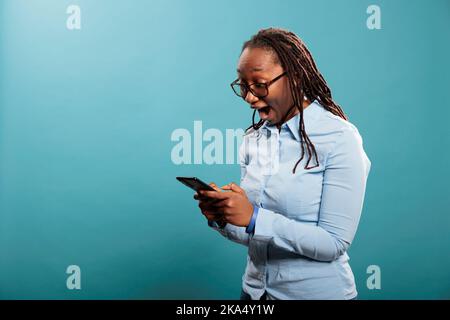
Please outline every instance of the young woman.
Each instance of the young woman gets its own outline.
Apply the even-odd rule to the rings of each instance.
[[[210,226],[230,240],[248,246],[247,266],[243,277],[241,299],[354,299],[357,295],[354,277],[348,262],[347,251],[355,235],[363,206],[367,178],[370,170],[371,163],[364,151],[361,137],[356,127],[350,123],[340,106],[332,98],[331,91],[303,41],[293,33],[282,29],[270,28],[260,31],[243,45],[238,64],[238,78],[231,85],[235,93],[244,99],[254,111],[252,124],[246,131],[240,150],[241,174],[240,186],[234,183],[219,188],[212,182],[215,191],[202,191],[194,195]],[[261,118],[257,124],[254,120],[256,110]]]

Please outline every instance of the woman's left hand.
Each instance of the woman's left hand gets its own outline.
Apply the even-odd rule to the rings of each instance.
[[[229,192],[207,191],[204,190],[197,192],[203,196],[204,196],[219,200],[214,205],[217,209],[217,213],[223,214],[223,220],[237,226],[246,227],[250,222],[253,212],[253,206],[246,196],[245,190],[234,183],[231,183],[220,188],[224,190],[230,190]]]

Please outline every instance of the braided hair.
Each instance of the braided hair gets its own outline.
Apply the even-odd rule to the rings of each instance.
[[[241,55],[246,48],[259,48],[268,50],[272,53],[275,63],[281,65],[287,73],[294,104],[291,108],[296,106],[300,113],[299,128],[300,142],[302,150],[301,156],[293,168],[293,175],[295,173],[297,166],[304,157],[305,152],[303,140],[306,144],[308,155],[308,159],[304,168],[308,170],[319,166],[317,153],[315,148],[305,131],[303,116],[303,106],[301,102],[305,99],[311,101],[318,100],[325,109],[347,121],[348,119],[339,105],[333,101],[331,91],[322,75],[318,69],[311,54],[305,44],[298,36],[291,32],[280,28],[270,28],[261,30],[242,45]],[[265,123],[262,119],[255,125],[255,118],[256,110],[255,108],[252,119],[252,125],[245,130],[252,128],[257,130]],[[315,166],[307,167],[314,155],[317,163]],[[290,110],[286,113],[285,118]]]

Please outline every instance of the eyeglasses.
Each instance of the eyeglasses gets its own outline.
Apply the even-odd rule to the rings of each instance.
[[[249,91],[258,98],[263,98],[267,96],[269,92],[268,91],[268,87],[285,75],[288,72],[283,72],[283,73],[266,83],[255,83],[248,85],[243,82],[239,82],[238,83],[239,79],[237,79],[230,84],[231,87],[236,95],[244,99],[244,101]]]

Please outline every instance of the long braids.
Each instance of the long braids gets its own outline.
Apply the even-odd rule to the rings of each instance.
[[[287,73],[294,104],[300,112],[299,128],[300,142],[302,150],[301,156],[293,168],[294,175],[298,165],[304,157],[305,152],[303,140],[306,144],[308,155],[308,159],[304,168],[308,170],[319,166],[317,153],[314,146],[306,133],[303,118],[303,107],[302,102],[305,98],[311,101],[318,100],[323,107],[328,111],[346,120],[349,120],[339,105],[333,101],[331,91],[322,75],[318,69],[311,54],[304,43],[298,36],[291,32],[280,28],[270,28],[261,30],[244,43],[241,52],[248,48],[258,48],[267,49],[276,54],[274,56],[276,62],[281,65]],[[252,125],[246,129],[253,127],[256,131],[263,125],[264,121],[262,119],[255,125],[255,118],[256,110],[254,110],[252,121]],[[317,165],[309,167],[308,166],[314,154]],[[282,122],[283,122],[289,112],[287,112]]]

